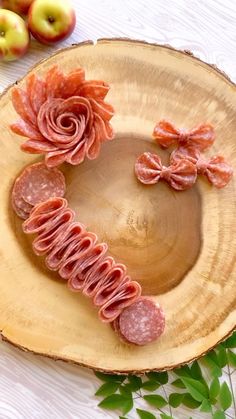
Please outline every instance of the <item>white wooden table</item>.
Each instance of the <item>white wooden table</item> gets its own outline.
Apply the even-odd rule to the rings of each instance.
[[[33,41],[29,54],[21,60],[14,63],[0,63],[0,91],[20,77],[37,61],[48,56],[58,48],[90,39],[94,40],[104,37],[128,37],[163,44],[170,44],[176,48],[191,50],[195,55],[208,62],[215,64],[224,71],[236,82],[236,2],[232,0],[72,0],[77,13],[77,25],[75,31],[69,39],[56,47],[44,47]],[[93,373],[88,370],[24,353],[0,341],[0,419],[67,419],[74,418],[85,419],[118,418],[117,414],[100,410],[97,406],[98,400],[93,396],[99,384]],[[194,412],[193,414],[186,409],[178,409],[175,418],[185,419],[192,415],[194,419],[201,418],[209,418],[209,415]],[[129,417],[136,418],[137,414],[133,412]]]

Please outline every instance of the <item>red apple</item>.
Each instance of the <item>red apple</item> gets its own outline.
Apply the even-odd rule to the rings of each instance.
[[[13,12],[5,9],[0,9],[0,58],[6,61],[10,61],[15,60],[24,55],[28,49],[30,40],[29,34],[28,30],[24,21],[20,16]]]
[[[26,15],[31,4],[33,0],[2,0],[2,7],[4,8],[12,11],[19,14],[23,14]]]
[[[76,20],[75,13],[69,1],[65,0],[35,0],[30,7],[28,17],[28,26],[30,31],[35,38],[40,42],[47,44],[53,44],[59,41],[66,39],[73,31],[75,26]]]

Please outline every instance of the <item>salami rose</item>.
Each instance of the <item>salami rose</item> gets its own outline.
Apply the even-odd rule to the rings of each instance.
[[[34,74],[27,77],[25,90],[15,86],[12,93],[12,103],[20,119],[11,125],[11,129],[14,133],[29,138],[20,146],[25,152],[45,155],[45,162],[48,167],[54,167],[66,162],[77,166],[86,158],[95,159],[99,154],[102,143],[113,138],[113,130],[109,121],[114,114],[113,107],[104,101],[109,89],[109,84],[99,80],[90,80],[86,81],[83,69],[79,68],[65,75],[56,65],[48,70],[44,79]]]

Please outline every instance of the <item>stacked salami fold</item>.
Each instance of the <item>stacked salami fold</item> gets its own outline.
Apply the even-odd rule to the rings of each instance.
[[[46,256],[46,264],[49,269],[58,271],[61,277],[68,281],[69,288],[73,291],[80,291],[93,299],[93,303],[99,308],[99,316],[103,322],[113,322],[121,313],[125,309],[137,301],[141,294],[141,286],[127,275],[126,268],[123,264],[116,263],[112,257],[106,255],[108,248],[107,244],[98,242],[96,234],[87,232],[85,228],[81,223],[74,221],[75,215],[73,211],[69,208],[66,199],[62,198],[51,198],[43,203],[36,205],[30,214],[28,219],[23,223],[23,231],[27,234],[37,234],[33,242],[33,249],[36,254]]]

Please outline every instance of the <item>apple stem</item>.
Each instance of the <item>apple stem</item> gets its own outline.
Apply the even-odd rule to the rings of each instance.
[[[1,37],[4,37],[5,36],[5,32],[3,31],[1,31],[0,34]]]
[[[52,23],[56,20],[51,16],[49,16],[48,19],[49,22]]]

